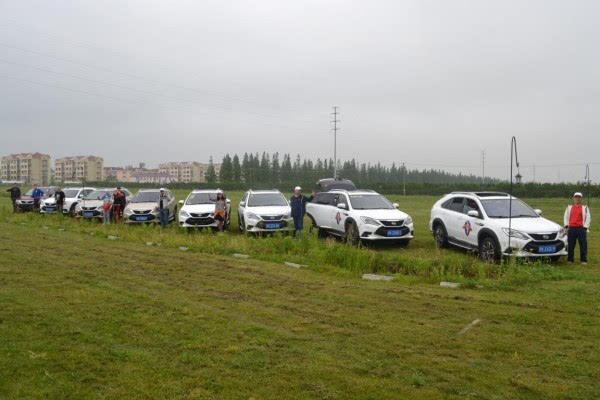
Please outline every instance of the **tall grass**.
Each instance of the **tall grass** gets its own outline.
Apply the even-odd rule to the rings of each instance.
[[[277,262],[287,261],[305,264],[310,268],[343,275],[358,275],[364,273],[396,274],[403,281],[437,283],[441,281],[453,281],[462,283],[465,287],[481,285],[505,288],[546,280],[577,279],[578,273],[543,262],[525,263],[512,261],[499,264],[484,264],[474,255],[467,255],[461,250],[438,250],[433,246],[425,251],[413,251],[409,248],[394,252],[384,251],[368,246],[352,247],[332,238],[322,240],[307,231],[297,239],[292,236],[277,234],[268,237],[239,235],[230,233],[217,234],[207,230],[189,232],[173,224],[164,230],[155,224],[129,226],[122,224],[104,225],[97,221],[77,220],[56,215],[22,214],[11,214],[5,207],[0,214],[0,220],[13,225],[25,224],[37,229],[45,227],[59,235],[58,229],[101,237],[116,236],[121,242],[158,245],[168,248],[188,247],[188,251],[206,255],[228,256],[234,253],[242,253],[261,260]]]

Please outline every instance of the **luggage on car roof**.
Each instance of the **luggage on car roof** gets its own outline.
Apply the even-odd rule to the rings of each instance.
[[[341,179],[325,178],[327,179],[322,179],[316,182],[316,190],[319,192],[324,192],[336,189],[349,190],[356,190],[356,187],[352,181],[345,179]]]

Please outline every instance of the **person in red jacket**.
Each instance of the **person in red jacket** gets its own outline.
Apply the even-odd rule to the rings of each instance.
[[[114,190],[113,195],[113,220],[118,223],[119,222],[122,210],[122,205],[124,201],[125,197],[125,196],[118,188]]]
[[[582,204],[583,196],[581,192],[576,192],[573,197],[573,204],[568,206],[565,212],[564,219],[564,225],[568,235],[568,250],[567,263],[574,263],[574,253],[577,242],[579,243],[581,265],[587,265],[587,234],[588,234],[591,221],[591,215],[588,207]]]

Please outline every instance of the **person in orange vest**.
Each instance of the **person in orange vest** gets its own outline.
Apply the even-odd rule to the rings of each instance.
[[[574,263],[574,254],[576,243],[579,242],[580,252],[580,260],[582,265],[587,265],[587,234],[588,234],[591,221],[591,215],[588,207],[582,204],[583,196],[581,192],[576,192],[573,197],[573,204],[567,206],[564,216],[564,225],[568,235],[568,250],[567,263]]]

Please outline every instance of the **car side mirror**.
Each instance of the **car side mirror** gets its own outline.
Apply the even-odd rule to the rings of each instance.
[[[344,209],[345,211],[346,207],[346,204],[344,203],[338,203],[337,206],[338,209]]]
[[[398,209],[399,208],[399,204],[398,203],[394,203],[392,204],[394,208]]]
[[[478,218],[480,218],[479,212],[475,210],[472,210],[468,211],[467,215],[471,217]]]
[[[83,194],[79,194],[78,197],[78,198],[82,198],[85,196]]]
[[[231,200],[230,199],[226,199],[226,203],[229,204],[231,203]]]
[[[244,203],[243,201],[239,203],[239,205],[240,207],[244,207],[245,205],[245,201]]]
[[[184,201],[183,200],[179,200],[179,202],[177,202],[181,205],[184,205]]]
[[[540,209],[535,209],[534,212],[539,216],[543,215],[542,214],[542,210]]]

